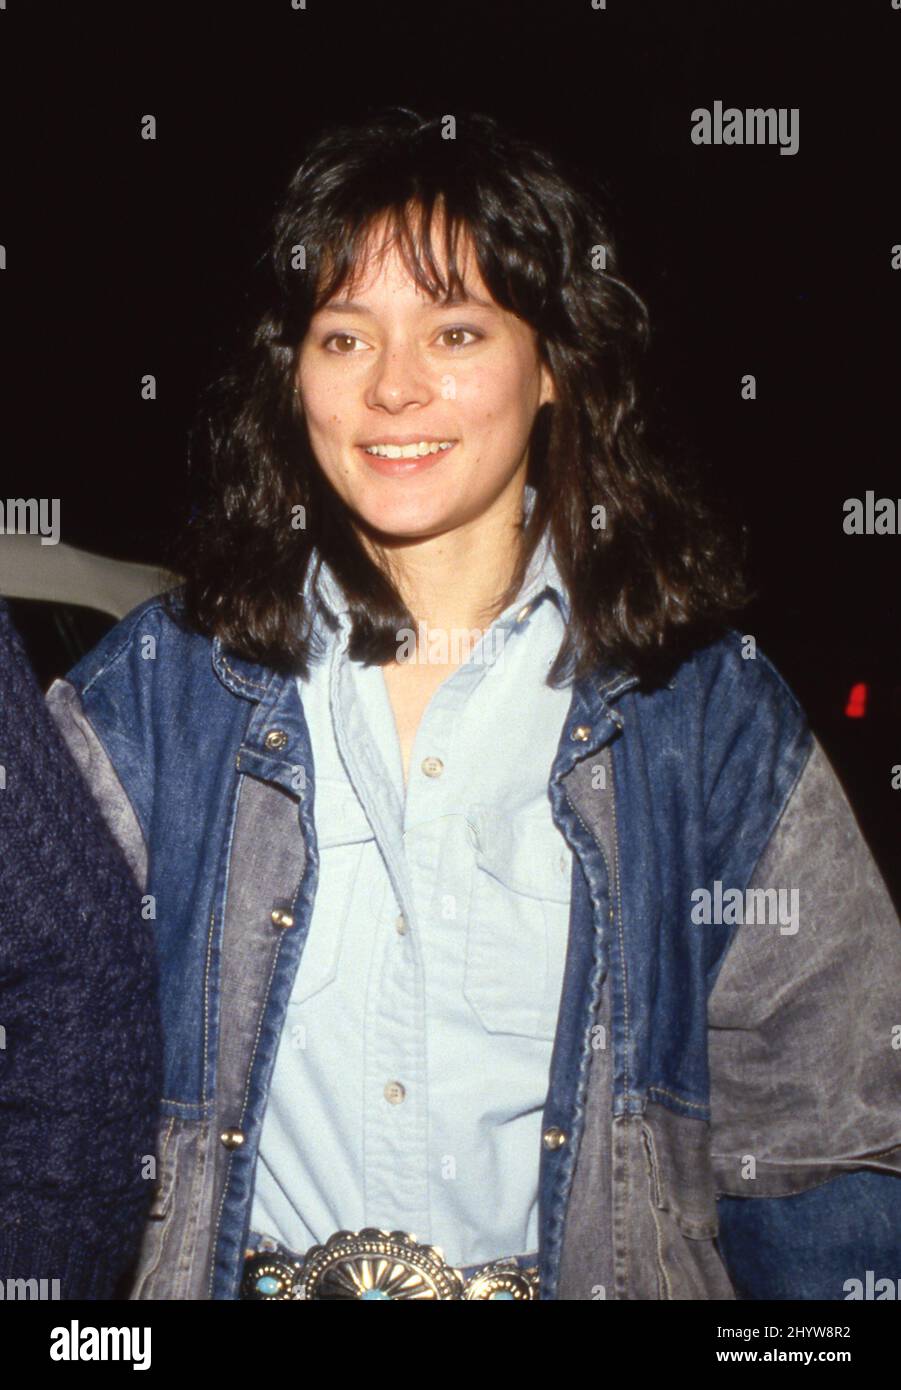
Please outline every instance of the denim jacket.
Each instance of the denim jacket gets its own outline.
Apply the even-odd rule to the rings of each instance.
[[[843,1299],[847,1280],[901,1276],[901,925],[842,790],[795,698],[767,659],[731,632],[683,662],[669,685],[649,692],[624,673],[606,669],[576,683],[548,786],[554,820],[574,852],[568,950],[542,1130],[539,1185],[540,1296],[544,1299]],[[47,693],[48,704],[142,886],[159,945],[166,1074],[155,1194],[131,1293],[134,1299],[233,1299],[238,1298],[259,1139],[276,1053],[316,893],[315,770],[297,682],[172,622],[157,597],[137,607]],[[698,920],[700,890],[713,902],[771,903],[797,892],[797,929],[735,909]]]

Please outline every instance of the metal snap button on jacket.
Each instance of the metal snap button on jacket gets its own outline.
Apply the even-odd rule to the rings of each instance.
[[[222,1144],[228,1149],[236,1149],[243,1145],[245,1137],[243,1132],[236,1128],[228,1128],[221,1132],[219,1137]]]
[[[270,749],[278,750],[284,748],[288,741],[288,735],[284,730],[274,729],[268,732],[265,738],[265,746]]]
[[[543,1141],[545,1148],[552,1150],[558,1150],[565,1144],[567,1136],[559,1127],[554,1126],[549,1128],[544,1132]]]

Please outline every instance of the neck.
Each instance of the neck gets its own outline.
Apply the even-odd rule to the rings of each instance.
[[[501,495],[489,511],[472,522],[448,532],[409,543],[398,543],[379,548],[364,540],[377,562],[386,566],[417,623],[425,623],[430,629],[486,629],[497,614],[497,604],[512,579],[518,552],[519,528],[523,507],[522,485]]]

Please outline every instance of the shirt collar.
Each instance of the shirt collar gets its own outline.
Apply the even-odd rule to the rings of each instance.
[[[495,620],[496,625],[511,629],[522,623],[540,602],[549,596],[555,601],[564,621],[569,622],[570,607],[565,585],[555,560],[549,534],[545,528],[528,565],[524,581],[515,599]],[[323,607],[343,632],[350,627],[349,607],[344,592],[327,562],[322,560],[314,589],[313,578],[319,553],[314,551],[308,566],[304,590],[304,601],[309,605],[312,598],[314,614]],[[526,483],[524,495],[524,521],[531,516],[537,494],[533,486]],[[319,619],[314,615],[314,628],[319,628]]]

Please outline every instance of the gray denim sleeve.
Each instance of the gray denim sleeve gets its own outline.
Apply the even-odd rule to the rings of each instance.
[[[78,694],[72,685],[64,679],[56,679],[45,694],[46,703],[108,826],[120,846],[131,869],[143,891],[147,881],[147,849],[139,821],[110,759],[84,713]]]
[[[850,1169],[864,1167],[901,1173],[901,923],[840,783],[817,740],[748,887],[785,891],[778,924],[746,923],[736,930],[708,1004],[713,1156],[718,1193],[736,1196],[779,1196],[806,1190]]]

